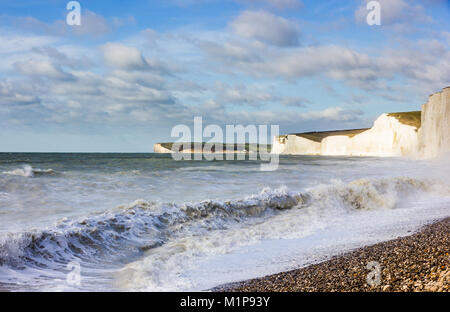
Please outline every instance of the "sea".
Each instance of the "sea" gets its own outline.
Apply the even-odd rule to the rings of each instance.
[[[0,153],[0,291],[208,291],[217,286],[306,266],[360,247],[410,234],[425,225],[450,215],[450,168],[448,159],[422,160],[402,158],[299,156],[280,156],[278,170],[261,172],[261,160],[173,160],[170,154],[90,153]]]

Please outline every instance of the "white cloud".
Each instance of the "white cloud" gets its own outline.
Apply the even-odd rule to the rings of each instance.
[[[239,124],[263,124],[268,123],[273,125],[277,124],[286,129],[291,129],[298,132],[302,129],[305,130],[311,126],[316,130],[324,129],[327,130],[333,129],[337,124],[344,128],[346,124],[351,127],[359,125],[362,121],[363,111],[356,109],[348,109],[341,107],[332,107],[317,111],[302,112],[294,111],[285,111],[281,112],[271,111],[260,111],[252,112],[246,111],[230,112],[224,117],[231,122]]]
[[[15,64],[17,69],[23,74],[29,76],[34,76],[40,78],[45,78],[65,80],[74,78],[69,74],[64,72],[59,68],[55,67],[50,61],[46,60],[41,60],[31,59],[24,62],[18,62]]]
[[[299,44],[299,37],[300,33],[298,28],[295,23],[284,18],[264,11],[245,11],[231,22],[231,27],[236,34],[245,38],[249,38],[259,40],[277,46],[294,46]]]
[[[137,48],[128,46],[118,43],[106,43],[100,47],[104,58],[108,65],[119,68],[126,69],[132,69],[136,70],[148,68],[148,64],[142,54]]]
[[[252,84],[248,85],[240,84],[231,85],[221,82],[216,82],[213,88],[216,95],[216,102],[219,103],[225,107],[230,104],[241,105],[247,105],[260,108],[269,103],[273,103],[278,105],[282,105],[286,107],[302,107],[311,102],[306,99],[299,96],[288,96],[278,95],[275,88],[269,87],[265,85]]]
[[[0,81],[0,104],[5,105],[3,106],[27,105],[39,103],[40,101],[36,96],[32,94],[32,89],[28,87],[28,88],[20,85],[16,83],[13,83],[9,81]]]
[[[133,24],[135,24],[135,20],[133,16],[125,17],[127,18],[113,17],[107,19],[101,15],[98,14],[87,9],[81,9],[81,25],[68,26],[65,20],[61,19],[47,23],[31,16],[19,17],[12,17],[6,16],[5,19],[18,28],[33,33],[41,33],[52,36],[67,36],[71,34],[78,36],[87,36],[98,37],[106,34],[110,32],[113,27],[117,28]]]
[[[287,97],[280,99],[280,103],[284,106],[289,107],[303,107],[307,106],[312,103],[311,101],[306,98],[300,96],[297,96],[293,97]]]
[[[298,8],[302,6],[302,2],[298,0],[262,0],[265,2],[279,9],[292,8]]]
[[[362,115],[362,111],[353,109],[345,109],[341,107],[332,107],[319,111],[314,111],[303,113],[301,115],[301,119],[306,120],[317,120],[322,119],[336,121],[352,121],[356,119]]]
[[[105,34],[109,32],[110,28],[107,21],[104,17],[93,12],[88,10],[84,9],[81,15],[81,25],[72,27],[73,31],[76,35],[83,35],[100,36]]]
[[[67,34],[68,30],[68,26],[64,20],[56,20],[51,23],[47,23],[43,22],[38,19],[33,17],[28,16],[26,17],[20,17],[13,19],[12,23],[16,25],[20,29],[22,29],[34,33],[41,33],[52,36],[63,36]]]
[[[125,18],[113,17],[112,20],[112,25],[117,28],[129,25],[135,25],[136,23],[136,21],[134,17],[133,16],[129,16]]]
[[[71,57],[57,49],[51,46],[45,45],[46,46],[34,47],[30,50],[38,56],[43,56],[48,58],[52,62],[60,66],[64,66],[76,69],[88,68],[93,66],[93,62],[89,58],[82,54]]]
[[[199,41],[199,46],[211,57],[225,63],[228,63],[233,66],[236,66],[241,63],[249,63],[261,61],[261,59],[256,51],[255,46],[248,43],[243,44],[238,42],[231,42],[219,43],[211,41]]]
[[[17,53],[27,51],[34,47],[45,45],[53,44],[57,41],[53,38],[48,36],[34,36],[19,34],[6,33],[5,31],[0,31],[0,54]]]
[[[153,30],[141,31],[119,43],[106,43],[95,49],[76,40],[57,38],[59,43],[45,42],[42,47],[31,35],[15,55],[21,59],[15,59],[17,72],[5,70],[5,74],[14,74],[14,83],[0,79],[0,100],[3,114],[12,120],[21,120],[17,115],[32,106],[39,106],[39,113],[20,114],[24,116],[41,117],[43,122],[72,124],[78,129],[87,124],[107,127],[151,124],[162,129],[168,125],[191,122],[194,115],[202,115],[210,121],[220,124],[233,122],[245,124],[266,122],[290,126],[292,130],[353,127],[361,122],[362,111],[339,106],[346,102],[352,105],[367,105],[366,100],[357,99],[353,102],[328,96],[332,101],[323,105],[333,107],[303,112],[311,92],[302,92],[315,84],[328,83],[333,87],[343,86],[339,93],[344,93],[346,86],[340,82],[349,84],[368,98],[375,93],[365,93],[368,89],[378,90],[379,99],[401,100],[403,93],[392,88],[392,83],[413,85],[420,91],[446,86],[450,80],[450,56],[447,47],[436,41],[421,42],[417,40],[409,46],[403,45],[392,50],[383,50],[369,46],[357,49],[349,43],[345,46],[333,45],[298,46],[298,29],[292,21],[262,11],[245,11],[229,25],[236,32],[211,30],[200,31],[187,28],[177,31],[160,33]],[[10,40],[4,52],[14,51],[14,40]],[[327,94],[312,97],[315,102],[327,98]],[[221,86],[211,86],[211,81],[227,81]],[[318,81],[308,78],[308,84],[303,84],[302,78],[319,77]],[[252,20],[252,14],[259,15]],[[104,69],[104,63],[111,67]],[[26,83],[33,87],[25,88]]]
[[[333,45],[331,46],[308,47],[295,50],[285,54],[279,55],[279,57],[267,63],[265,70],[269,71],[273,71],[288,77],[300,77],[309,76],[317,74],[326,73],[336,76],[356,78],[360,79],[369,77],[377,74],[371,70],[374,63],[367,55],[361,54],[350,49]],[[358,68],[361,71],[357,72]]]
[[[248,104],[252,105],[259,106],[266,102],[273,101],[277,98],[270,93],[265,91],[260,88],[253,86],[248,87],[242,84],[231,86],[224,83],[218,82],[214,85],[220,102],[227,104]]]
[[[380,4],[381,12],[381,25],[391,25],[404,23],[427,22],[431,22],[431,17],[427,16],[424,8],[420,5],[414,3],[414,1],[396,0],[377,0]],[[362,4],[355,12],[355,17],[358,22],[366,23],[366,18],[369,11],[367,10],[366,5],[371,0],[364,0]]]
[[[238,75],[244,73],[256,78],[269,77],[276,79],[283,78],[293,82],[300,78],[311,77],[324,77],[331,78],[335,81],[344,81],[349,85],[365,91],[380,89],[385,89],[398,79],[405,79],[404,84],[420,84],[423,93],[427,93],[447,85],[450,80],[449,60],[450,54],[446,45],[441,41],[432,39],[428,40],[403,41],[402,46],[394,49],[369,49],[371,53],[358,51],[349,47],[334,45],[295,47],[287,49],[281,49],[271,46],[259,46],[246,42],[235,41],[222,43],[216,42],[204,42],[200,44],[210,58],[225,65],[218,68],[227,73]],[[229,49],[230,45],[234,49]],[[240,53],[230,53],[237,51]]]
[[[380,70],[381,66],[379,58],[355,51],[349,48],[333,45],[327,46],[315,46],[291,49],[287,50],[275,50],[267,48],[259,49],[250,46],[246,46],[246,52],[249,57],[245,59],[232,59],[236,56],[228,53],[226,59],[223,55],[227,49],[218,47],[206,51],[218,61],[224,62],[228,65],[227,69],[231,71],[232,69],[242,71],[257,77],[269,76],[270,77],[283,77],[290,80],[305,77],[320,76],[324,75],[339,80],[358,81],[362,83],[366,83],[391,75],[391,70],[387,73]]]
[[[237,1],[252,5],[265,4],[275,8],[279,10],[286,9],[295,9],[299,8],[303,6],[302,2],[299,0],[239,0]]]

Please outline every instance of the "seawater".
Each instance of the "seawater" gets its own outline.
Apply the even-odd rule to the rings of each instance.
[[[219,285],[299,267],[326,259],[338,253],[410,233],[427,223],[450,215],[450,168],[446,160],[424,161],[398,158],[348,157],[281,156],[278,171],[260,171],[260,161],[174,161],[170,155],[158,154],[0,153],[0,290],[95,291],[165,291],[206,290]],[[67,276],[70,271],[66,264],[74,262],[80,265],[81,280],[77,286],[67,282]]]

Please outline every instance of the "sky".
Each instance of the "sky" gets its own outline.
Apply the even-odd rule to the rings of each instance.
[[[0,1],[0,152],[152,152],[154,143],[176,140],[170,136],[172,127],[182,124],[192,126],[194,116],[201,116],[205,125],[279,125],[280,133],[361,128],[370,127],[380,113],[419,110],[430,95],[450,85],[450,0],[379,0],[381,11],[381,25],[367,25],[367,0],[327,1],[299,0],[172,0],[116,1],[81,0],[81,25],[67,25],[67,1],[52,0]]]

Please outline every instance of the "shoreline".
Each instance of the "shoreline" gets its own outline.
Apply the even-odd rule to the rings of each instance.
[[[363,247],[335,256],[328,260],[297,269],[239,282],[227,284],[215,287],[210,290],[220,292],[311,292],[409,292],[414,291],[437,292],[450,292],[450,216],[428,224],[411,235]],[[376,261],[380,267],[380,281],[378,285],[371,286],[367,284],[367,275],[372,272],[372,276],[377,275],[374,267],[367,268],[368,263]]]

